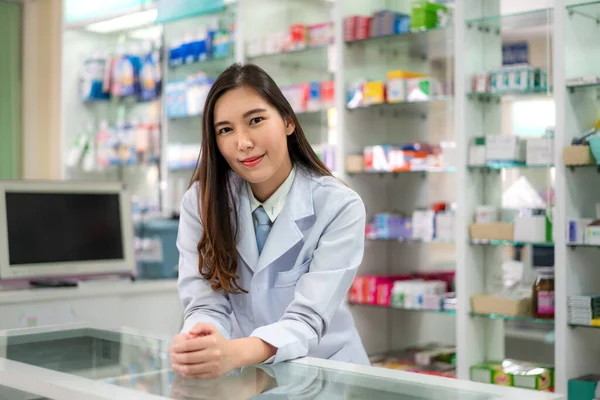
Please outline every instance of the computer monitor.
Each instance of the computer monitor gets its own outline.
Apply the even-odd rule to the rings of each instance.
[[[102,275],[135,275],[135,259],[133,245],[133,230],[129,195],[123,184],[116,182],[85,182],[65,181],[57,182],[15,181],[0,181],[0,281],[55,280],[62,278],[83,278]]]

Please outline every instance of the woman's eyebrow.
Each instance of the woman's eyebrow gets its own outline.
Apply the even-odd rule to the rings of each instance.
[[[262,108],[258,108],[247,111],[243,115],[243,117],[246,118],[250,116],[251,115],[262,112],[266,112],[266,110]]]
[[[266,109],[260,108],[256,108],[248,111],[243,114],[243,118],[246,118],[252,115],[257,113],[266,112]],[[231,124],[230,121],[221,121],[214,123],[214,127],[216,128],[223,125],[227,125]]]

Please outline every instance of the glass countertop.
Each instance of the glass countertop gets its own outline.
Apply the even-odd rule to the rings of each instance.
[[[22,399],[128,399],[226,399],[230,400],[255,399],[397,399],[410,400],[457,399],[472,400],[505,399],[549,400],[562,398],[554,395],[444,378],[308,358],[272,366],[250,367],[235,371],[218,380],[193,380],[180,377],[171,370],[168,352],[170,340],[128,330],[107,330],[78,325],[0,331],[0,384],[14,390],[32,392]]]

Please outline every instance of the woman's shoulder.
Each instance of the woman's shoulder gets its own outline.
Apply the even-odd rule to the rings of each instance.
[[[334,176],[321,176],[307,171],[303,171],[303,174],[310,180],[312,188],[312,194],[315,202],[327,204],[338,204],[341,202],[357,202],[362,203],[362,200],[358,194],[341,180]]]

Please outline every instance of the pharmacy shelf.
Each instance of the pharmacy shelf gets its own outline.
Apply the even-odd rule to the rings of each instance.
[[[402,311],[422,313],[429,313],[445,315],[449,315],[453,316],[457,314],[455,310],[428,309],[420,308],[405,308],[390,306],[371,304],[351,302],[349,300],[348,304],[355,306],[372,307],[379,308],[392,309],[398,311]]]
[[[470,165],[467,167],[471,170],[491,170],[514,169],[528,169],[553,168],[555,165],[547,165],[529,164],[517,162],[499,162],[495,163],[488,163],[484,165]]]
[[[488,15],[478,18],[472,18],[465,21],[467,28],[476,27],[483,30],[493,30],[497,33],[519,32],[532,27],[549,27],[552,21],[552,10],[548,8],[509,14],[498,14]]]
[[[186,63],[179,65],[170,65],[169,68],[171,70],[178,70],[191,67],[199,70],[210,69],[222,69],[226,66],[232,62],[234,56],[232,48],[235,46],[235,43],[230,43],[230,48],[229,54],[217,57],[209,58],[205,60],[190,63]]]
[[[600,329],[600,326],[589,325],[581,324],[571,324],[570,322],[569,326],[573,328],[587,328],[596,329]]]
[[[502,246],[522,246],[529,245],[534,246],[553,247],[556,245],[552,242],[520,242],[516,241],[494,240],[479,240],[473,239],[470,244],[477,245]]]
[[[424,174],[431,173],[452,173],[456,172],[456,168],[452,167],[446,168],[435,168],[424,170],[417,170],[397,171],[393,172],[379,171],[366,171],[356,172],[346,171],[347,175],[367,176],[371,175],[388,176],[393,176],[401,174],[405,174],[424,173]]]
[[[571,93],[576,91],[577,90],[581,89],[582,90],[600,88],[600,82],[595,82],[591,83],[577,83],[567,84],[566,87],[568,88]]]
[[[443,95],[441,96],[432,96],[427,99],[418,101],[405,101],[395,102],[377,103],[364,105],[352,106],[346,106],[347,110],[352,111],[356,110],[383,109],[390,109],[396,107],[416,105],[426,105],[430,103],[444,102],[453,100],[454,97],[449,95]]]
[[[600,23],[599,12],[600,14],[600,1],[587,1],[569,5],[565,7],[568,12],[570,16],[576,15],[591,19],[597,22],[595,23]]]
[[[440,38],[445,40],[452,32],[451,28],[436,28],[438,29],[417,30],[413,30],[407,33],[386,35],[372,36],[366,38],[346,41],[344,43],[348,46],[352,46],[358,44],[380,43],[384,43],[388,44],[400,40],[420,40],[432,37]]]
[[[481,318],[499,320],[509,321],[526,322],[545,325],[554,325],[554,319],[542,319],[533,317],[521,316],[511,316],[496,314],[487,314],[475,313],[471,312],[469,316],[476,318]]]
[[[505,97],[517,97],[540,96],[545,95],[552,96],[552,88],[541,88],[537,89],[533,89],[514,91],[490,92],[470,92],[466,94],[469,99],[473,99],[481,101],[499,100]]]
[[[295,55],[304,56],[313,53],[325,52],[329,49],[330,45],[309,46],[305,47],[305,48],[275,53],[266,53],[254,55],[247,55],[246,58],[247,60],[252,62],[272,58],[279,58],[289,56],[297,56]]]
[[[428,243],[435,244],[451,244],[455,241],[451,239],[433,239],[429,240],[414,238],[368,238],[368,241],[376,241],[374,242],[381,241],[389,242],[408,243],[419,243],[430,244]]]

